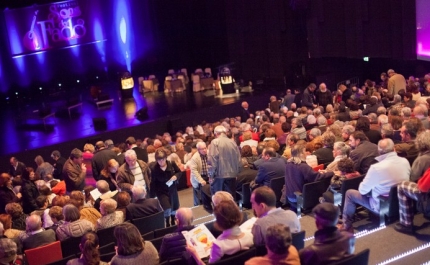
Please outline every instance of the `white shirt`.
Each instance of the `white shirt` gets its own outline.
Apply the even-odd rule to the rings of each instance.
[[[132,168],[131,166],[130,169],[135,178],[134,185],[135,186],[144,186],[145,188],[146,184],[143,175],[143,173],[139,165],[136,162],[136,167]]]

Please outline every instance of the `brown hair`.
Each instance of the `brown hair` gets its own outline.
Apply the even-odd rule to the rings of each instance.
[[[216,219],[216,226],[222,230],[226,230],[231,228],[241,223],[242,219],[242,215],[238,207],[234,201],[229,200],[225,200],[220,202],[219,203],[219,204],[215,206],[214,210],[214,214]]]
[[[84,264],[89,265],[96,265],[100,264],[100,256],[98,248],[99,246],[99,240],[97,236],[94,232],[88,232],[82,236],[80,244],[80,248],[82,252],[82,258],[84,262]]]
[[[69,203],[70,199],[70,197],[65,195],[58,195],[54,197],[52,201],[52,206],[56,206],[63,207],[67,204]]]
[[[4,230],[11,229],[12,225],[12,217],[8,214],[0,214],[0,222],[3,224]]]
[[[117,198],[117,203],[118,203],[117,207],[124,207],[128,205],[131,201],[131,197],[129,193],[125,191],[122,191],[118,193]]]
[[[16,203],[8,203],[7,205],[6,203],[5,209],[6,213],[12,216],[13,219],[20,217],[23,213],[23,209],[20,204]]]
[[[64,217],[62,211],[62,207],[58,206],[55,206],[51,207],[49,211],[49,215],[51,218],[55,218],[59,221],[64,219]]]
[[[2,186],[7,185],[8,182],[10,181],[11,177],[8,173],[2,173],[0,176],[0,187],[4,187]]]
[[[252,148],[248,145],[244,145],[241,150],[241,157],[252,157]]]
[[[126,256],[131,255],[142,252],[144,248],[143,245],[143,240],[141,235],[138,229],[133,224],[129,223],[122,223],[115,227],[114,231],[114,235],[117,241],[117,251],[118,255]]]

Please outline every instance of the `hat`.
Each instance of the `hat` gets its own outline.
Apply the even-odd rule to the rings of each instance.
[[[8,257],[12,257],[17,254],[17,247],[16,243],[12,240],[7,238],[3,238],[1,239],[0,240],[0,259],[7,259]]]
[[[322,219],[330,221],[334,221],[338,219],[340,213],[338,207],[331,203],[324,202],[314,207],[312,213]]]
[[[51,154],[51,157],[56,156],[57,157],[61,157],[61,155],[59,151],[58,150],[54,150]]]

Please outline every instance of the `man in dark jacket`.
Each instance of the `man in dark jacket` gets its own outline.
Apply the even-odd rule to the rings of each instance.
[[[51,154],[51,158],[56,162],[53,165],[54,169],[53,173],[53,177],[54,179],[63,180],[63,169],[65,162],[66,164],[66,160],[65,158],[61,156],[61,154],[58,150],[54,150]]]
[[[323,107],[325,112],[325,110],[327,105],[333,103],[333,97],[330,90],[328,90],[325,83],[321,83],[319,86],[319,88],[316,92],[316,97],[318,104],[318,105]]]
[[[114,159],[118,162],[117,158],[117,154],[111,150],[105,147],[105,145],[103,141],[98,141],[95,146],[97,151],[96,152],[93,157],[91,162],[92,166],[93,178],[97,181],[99,180],[101,171],[107,164],[110,159]]]
[[[137,156],[137,159],[144,161],[146,163],[148,163],[148,155],[147,150],[137,146],[136,141],[134,137],[128,137],[125,142],[128,148],[134,150]]]
[[[336,225],[338,221],[339,213],[339,208],[331,203],[323,203],[318,205],[312,210],[316,221],[317,230],[315,233],[314,243],[299,251],[300,259],[302,265],[321,264],[328,264],[342,259],[354,253],[355,245],[355,239],[354,235],[346,231],[339,231]]]
[[[349,144],[352,150],[350,154],[350,158],[354,161],[354,170],[362,174],[366,174],[368,170],[372,164],[376,163],[375,157],[379,156],[378,148],[377,145],[370,142],[365,134],[361,131],[355,131],[350,135],[349,140]]]
[[[40,215],[34,214],[28,217],[26,221],[26,227],[27,233],[22,233],[20,238],[22,245],[22,250],[24,251],[28,249],[32,249],[52,243],[56,241],[56,235],[54,230],[50,229],[44,230],[42,227],[42,223]]]
[[[304,106],[310,109],[315,109],[313,108],[317,107],[316,100],[314,92],[316,88],[316,84],[312,83],[304,90],[303,95],[302,102],[302,106]]]
[[[176,218],[177,227],[176,232],[168,234],[163,237],[162,243],[160,249],[159,255],[160,259],[160,263],[166,260],[180,258],[186,249],[187,244],[185,238],[182,233],[182,231],[188,231],[194,228],[192,224],[193,220],[193,214],[191,208],[180,208],[176,211],[175,220]]]
[[[158,199],[150,198],[146,198],[146,189],[142,186],[135,186],[132,188],[133,198],[133,202],[126,206],[126,220],[130,220],[145,217],[163,211]]]
[[[262,162],[259,166],[257,175],[255,181],[256,186],[254,186],[255,188],[261,186],[270,186],[271,179],[279,177],[285,177],[285,161],[282,157],[277,157],[277,154],[274,148],[268,147],[263,150],[262,157]]]
[[[13,177],[20,176],[21,176],[23,172],[26,168],[26,165],[22,162],[18,161],[15,157],[11,157],[10,160],[10,166],[9,175]]]
[[[82,163],[83,160],[82,155],[82,151],[76,148],[71,151],[71,153],[69,158],[66,162],[63,169],[63,177],[66,184],[66,188],[67,192],[71,192],[75,190],[81,191],[85,188],[86,167],[84,163]]]

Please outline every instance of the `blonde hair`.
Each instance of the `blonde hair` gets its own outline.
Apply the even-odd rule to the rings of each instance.
[[[223,191],[217,191],[212,197],[212,201],[215,207],[217,205],[222,201],[224,201],[229,200],[234,201],[233,197],[229,192]]]
[[[95,152],[95,148],[94,145],[88,143],[84,145],[83,150],[84,152],[89,151],[90,153],[94,153]]]

